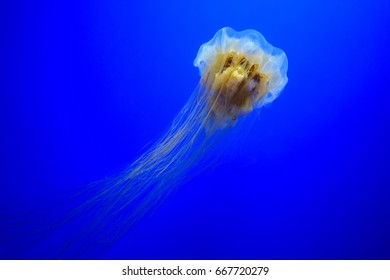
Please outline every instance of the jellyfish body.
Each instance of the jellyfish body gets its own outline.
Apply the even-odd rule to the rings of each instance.
[[[188,176],[208,166],[212,161],[212,151],[224,131],[232,128],[239,118],[264,105],[271,102],[276,98],[287,83],[287,58],[282,50],[272,47],[261,34],[253,30],[237,32],[230,28],[223,28],[216,33],[213,39],[201,46],[194,63],[199,69],[201,77],[200,81],[190,98],[163,136],[134,162],[114,175],[91,184],[82,193],[81,198],[86,200],[73,210],[67,219],[71,220],[77,217],[83,217],[88,220],[88,224],[70,238],[57,257],[72,256],[88,251],[87,257],[93,255],[91,248],[106,247],[117,239],[146,214],[161,204],[168,195]]]
[[[211,41],[202,45],[194,62],[194,65],[199,68],[201,76],[201,85],[207,88],[206,91],[209,100],[208,109],[212,114],[212,119],[218,128],[233,124],[238,117],[249,113],[255,108],[259,108],[264,105],[273,101],[279,94],[285,86],[287,82],[287,59],[285,53],[281,50],[270,45],[259,32],[252,30],[246,30],[241,32],[237,32],[230,28],[221,28]]]

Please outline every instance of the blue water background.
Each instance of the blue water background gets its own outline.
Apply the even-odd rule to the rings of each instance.
[[[286,52],[289,62],[289,83],[279,98],[268,108],[264,108],[244,139],[238,139],[239,146],[231,158],[191,179],[152,216],[144,219],[100,258],[132,259],[390,259],[390,54],[390,1],[204,1],[191,1],[13,1],[3,4],[0,13],[1,38],[0,53],[0,125],[1,129],[0,166],[1,205],[23,211],[33,204],[44,205],[50,198],[76,192],[89,182],[100,178],[137,157],[144,146],[161,134],[186,102],[199,80],[198,71],[192,64],[200,45],[212,38],[216,31],[225,26],[240,30],[251,28],[260,31],[270,43]]]

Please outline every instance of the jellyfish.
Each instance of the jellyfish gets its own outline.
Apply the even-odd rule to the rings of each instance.
[[[226,27],[219,30],[211,40],[201,46],[194,61],[194,66],[199,69],[200,81],[184,106],[165,133],[138,158],[134,162],[110,176],[89,185],[79,196],[86,200],[72,210],[68,217],[68,221],[80,216],[88,220],[88,225],[72,237],[64,250],[82,251],[89,250],[88,244],[97,249],[97,244],[109,244],[121,236],[140,219],[155,209],[187,178],[212,164],[216,147],[226,135],[227,131],[234,129],[238,122],[253,111],[260,108],[276,99],[287,83],[287,59],[284,52],[268,43],[260,33],[254,30],[236,31],[231,28]]]

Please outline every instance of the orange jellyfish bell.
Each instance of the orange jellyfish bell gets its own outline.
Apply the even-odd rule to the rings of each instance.
[[[287,83],[287,58],[284,52],[268,43],[260,33],[254,30],[247,30],[238,32],[229,27],[225,27],[218,31],[213,39],[201,46],[193,65],[199,68],[201,77],[201,84],[208,99],[207,110],[210,110],[209,118],[212,118],[214,126],[223,127],[233,123],[239,116],[248,114],[255,108],[259,108],[265,104],[270,103],[277,97]]]

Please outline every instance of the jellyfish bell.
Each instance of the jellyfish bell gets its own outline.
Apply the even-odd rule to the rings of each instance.
[[[276,99],[288,81],[287,76],[287,57],[283,51],[270,45],[260,33],[254,30],[247,30],[238,32],[228,27],[225,27],[218,31],[213,39],[201,46],[197,55],[194,61],[194,66],[199,68],[201,79],[200,83],[203,88],[208,100],[207,110],[210,110],[210,117],[213,121],[213,125],[219,128],[234,124],[238,117],[249,114],[253,110],[271,102]]]

